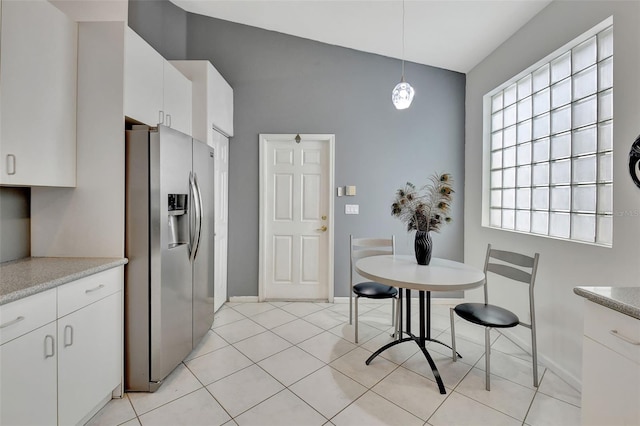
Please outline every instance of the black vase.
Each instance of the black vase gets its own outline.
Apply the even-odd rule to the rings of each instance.
[[[432,253],[432,241],[430,235],[428,231],[416,231],[415,237],[415,241],[414,245],[416,260],[419,265],[429,265],[431,259]]]

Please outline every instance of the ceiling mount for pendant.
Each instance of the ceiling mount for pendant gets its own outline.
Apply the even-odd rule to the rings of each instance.
[[[392,101],[397,110],[405,109],[409,107],[413,99],[415,92],[413,88],[409,83],[405,81],[404,72],[404,59],[405,29],[405,4],[403,0],[402,5],[402,69],[401,80],[394,88],[392,92]]]

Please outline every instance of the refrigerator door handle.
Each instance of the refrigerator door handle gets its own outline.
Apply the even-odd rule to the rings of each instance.
[[[196,213],[196,193],[193,175],[192,171],[189,174],[189,212],[188,210],[189,218],[189,246],[188,251],[189,257],[189,261],[193,262],[195,255],[196,243],[194,230],[195,226],[193,217]]]
[[[194,259],[198,256],[197,255],[201,240],[202,232],[203,208],[202,196],[200,187],[197,180],[197,174],[194,173],[193,179],[196,193],[195,192],[195,196],[197,201],[196,220],[196,230],[197,228],[196,237],[197,237]]]
[[[199,241],[199,235],[201,231],[201,222],[200,218],[201,204],[201,198],[199,197],[198,190],[195,178],[195,174],[191,172],[189,178],[190,193],[192,200],[191,204],[193,208],[193,212],[195,216],[195,223],[192,229],[190,221],[190,246],[189,259],[192,263],[196,258]]]

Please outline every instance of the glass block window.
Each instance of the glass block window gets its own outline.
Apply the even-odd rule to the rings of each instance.
[[[613,185],[612,162],[613,85],[613,27],[609,21],[608,26],[601,24],[560,51],[489,93],[485,105],[485,123],[489,129],[485,143],[489,153],[485,166],[489,184],[485,191],[488,196],[488,223],[491,227],[610,246],[612,242]]]

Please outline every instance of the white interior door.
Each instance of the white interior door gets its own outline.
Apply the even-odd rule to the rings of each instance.
[[[262,134],[260,138],[260,164],[261,168],[260,187],[260,275],[259,300],[333,300],[333,199],[332,194],[334,166],[334,135]]]
[[[215,195],[215,213],[214,226],[215,230],[214,247],[214,310],[216,311],[227,301],[227,263],[228,241],[228,166],[229,139],[217,131],[213,130],[213,144],[215,152],[215,182],[216,186]]]

